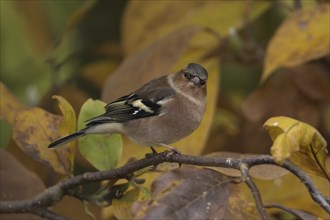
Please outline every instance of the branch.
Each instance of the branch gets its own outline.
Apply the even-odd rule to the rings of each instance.
[[[277,165],[270,155],[261,155],[244,158],[237,158],[225,157],[221,158],[205,156],[192,156],[181,154],[173,154],[166,151],[147,158],[145,158],[135,161],[124,166],[113,170],[87,173],[73,177],[58,183],[42,192],[34,198],[30,200],[12,201],[0,202],[0,213],[20,213],[29,212],[34,213],[34,210],[43,209],[53,205],[62,199],[63,195],[72,195],[72,192],[76,187],[87,183],[105,180],[113,180],[125,178],[134,172],[147,167],[156,166],[162,163],[167,162],[202,166],[223,167],[241,170],[241,165],[245,163],[248,168],[262,164],[270,164]],[[281,166],[288,170],[299,178],[308,189],[313,199],[325,210],[330,214],[330,206],[320,191],[316,188],[308,175],[290,162],[286,161]]]
[[[265,220],[269,219],[265,210],[265,208],[262,201],[260,193],[257,187],[250,177],[249,173],[249,169],[247,165],[244,163],[242,163],[241,166],[241,173],[243,181],[245,182],[250,189],[252,193],[254,199],[256,203],[257,210],[258,210],[260,215],[263,220]]]

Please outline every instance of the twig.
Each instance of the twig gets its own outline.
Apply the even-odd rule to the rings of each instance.
[[[161,163],[168,162],[194,165],[232,168],[240,170],[242,162],[249,167],[262,164],[276,164],[270,155],[261,155],[244,158],[219,157],[199,156],[192,156],[180,154],[171,154],[167,151],[149,157],[135,161],[124,166],[113,170],[88,173],[76,176],[58,183],[42,192],[34,198],[30,200],[12,201],[0,202],[0,213],[15,213],[32,212],[33,210],[40,209],[51,206],[61,200],[64,195],[72,195],[72,190],[79,186],[87,183],[105,180],[112,180],[125,178],[134,172],[150,166],[156,166]],[[330,213],[330,206],[322,194],[314,185],[308,175],[294,165],[287,161],[281,166],[300,178],[309,191],[314,201],[320,204],[323,209]]]
[[[36,210],[32,210],[31,212],[41,217],[46,218],[52,220],[68,220],[68,219],[62,216],[47,209],[34,209]]]
[[[301,181],[307,188],[313,200],[317,202],[322,208],[330,214],[330,205],[320,191],[316,188],[311,179],[311,178],[298,167],[289,161],[285,161],[282,165],[282,167],[288,170],[299,178]]]
[[[306,219],[305,217],[307,216],[303,216],[299,211],[289,208],[277,203],[269,203],[264,206],[266,208],[275,208],[283,210],[289,213],[294,216],[298,219]],[[303,214],[305,215],[309,215],[311,216],[310,214],[306,213]]]
[[[247,165],[248,164],[242,163],[240,169],[243,181],[245,182],[251,191],[256,204],[257,209],[262,219],[265,220],[269,219],[265,210],[260,193],[257,187],[250,177],[249,173],[249,169]]]

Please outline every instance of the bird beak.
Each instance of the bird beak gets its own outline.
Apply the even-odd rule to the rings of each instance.
[[[198,77],[194,77],[190,80],[197,86],[201,86],[205,84],[205,80],[201,79]]]

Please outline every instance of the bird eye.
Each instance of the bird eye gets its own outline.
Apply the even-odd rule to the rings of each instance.
[[[190,74],[186,72],[184,74],[185,78],[189,79],[190,80],[192,78]]]

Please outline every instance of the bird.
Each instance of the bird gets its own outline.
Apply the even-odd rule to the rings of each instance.
[[[163,146],[175,153],[181,153],[179,150],[169,145],[191,134],[200,124],[206,111],[207,85],[208,73],[206,69],[200,65],[195,63],[190,63],[182,69],[174,73],[168,74],[152,80],[133,92],[114,101],[106,105],[104,113],[85,122],[85,128],[77,131],[51,143],[48,147],[52,148],[60,146],[72,141],[80,137],[91,134],[112,134],[117,133],[125,135],[134,142],[143,146],[149,146],[153,153],[157,153],[153,147]]]

